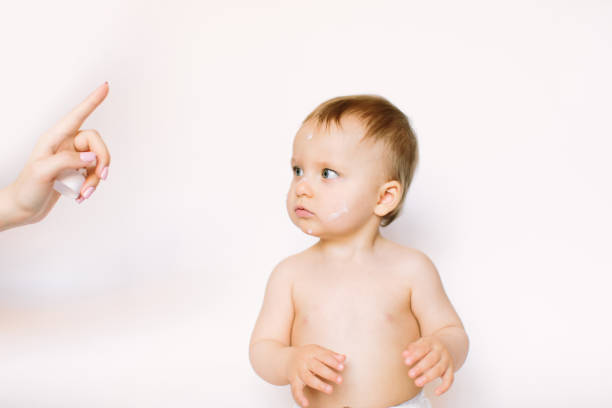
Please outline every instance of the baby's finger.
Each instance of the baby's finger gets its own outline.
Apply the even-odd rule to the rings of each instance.
[[[304,387],[304,383],[301,380],[297,380],[291,383],[291,390],[295,401],[303,407],[307,407],[309,403],[308,402],[308,401],[304,395],[303,391]]]
[[[318,350],[316,354],[317,359],[318,358],[323,355],[328,355],[332,356],[335,360],[341,363],[345,360],[346,356],[342,355],[333,351],[320,346],[318,346]]]
[[[110,163],[110,153],[100,134],[95,130],[85,130],[79,131],[74,140],[74,146],[77,151],[93,151],[97,157],[97,162],[95,172],[100,179],[105,179],[108,175],[108,167]]]
[[[409,376],[412,378],[417,378],[421,373],[425,372],[432,367],[433,367],[440,361],[441,357],[439,353],[430,352],[423,358],[414,366],[409,370]]]
[[[323,392],[327,394],[331,394],[333,390],[332,386],[326,383],[321,380],[308,370],[305,370],[301,377],[305,384],[310,387],[316,390]]]
[[[404,352],[402,353],[405,359],[405,364],[410,366],[423,358],[431,349],[430,345],[423,342],[417,341],[417,342],[410,344]]]
[[[342,377],[326,365],[320,361],[314,359],[309,361],[308,366],[310,371],[322,378],[339,384],[342,382]]]
[[[441,395],[449,389],[452,384],[454,380],[454,374],[453,369],[450,365],[442,376],[442,383],[435,391],[436,395]]]
[[[329,353],[321,353],[316,356],[317,359],[325,364],[330,367],[335,369],[341,372],[344,368],[344,364],[337,359],[331,352],[327,352]]]
[[[435,379],[441,376],[445,371],[447,367],[443,364],[437,364],[416,380],[415,383],[417,386],[422,387],[426,384]]]

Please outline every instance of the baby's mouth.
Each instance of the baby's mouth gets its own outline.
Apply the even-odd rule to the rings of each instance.
[[[296,215],[301,218],[309,218],[314,216],[314,213],[302,206],[297,206],[294,211],[295,211]]]

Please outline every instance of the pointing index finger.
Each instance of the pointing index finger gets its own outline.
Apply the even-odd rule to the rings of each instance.
[[[54,148],[58,146],[66,136],[73,134],[79,129],[87,117],[98,107],[108,94],[109,90],[108,82],[107,81],[95,90],[84,100],[67,115],[56,124],[51,131],[52,137],[51,141]]]

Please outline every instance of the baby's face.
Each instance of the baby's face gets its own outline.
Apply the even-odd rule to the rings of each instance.
[[[310,121],[302,126],[295,137],[291,162],[293,177],[287,199],[287,207],[291,220],[306,233],[324,238],[349,234],[356,231],[375,217],[374,209],[378,201],[379,188],[387,181],[385,149],[382,143],[375,143],[371,140],[362,140],[365,130],[358,119],[348,116],[342,119],[342,128],[332,125],[328,127],[318,126]]]

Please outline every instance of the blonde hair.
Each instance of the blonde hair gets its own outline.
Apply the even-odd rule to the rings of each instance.
[[[313,120],[318,124],[328,126],[332,123],[341,127],[341,118],[347,115],[354,115],[362,121],[366,131],[363,139],[371,139],[384,142],[390,154],[390,165],[389,174],[390,180],[397,180],[402,186],[401,198],[397,206],[389,213],[382,218],[381,225],[385,226],[390,224],[399,214],[407,192],[412,180],[418,161],[418,149],[416,137],[406,116],[385,98],[375,95],[353,95],[333,98],[320,104],[316,109],[307,116],[303,123]]]

